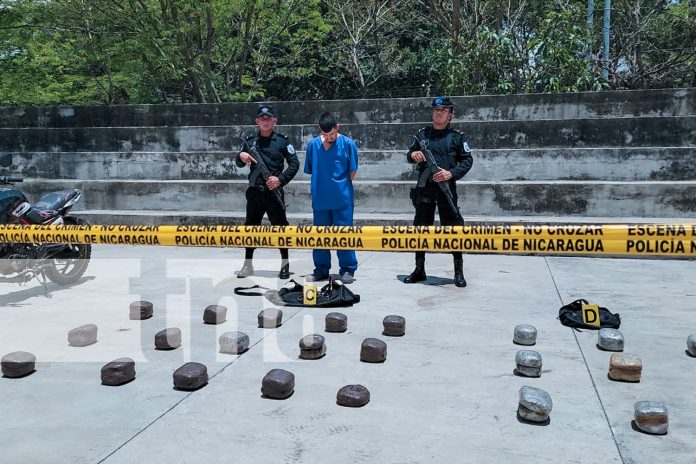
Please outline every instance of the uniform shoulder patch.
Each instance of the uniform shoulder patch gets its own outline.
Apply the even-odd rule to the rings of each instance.
[[[453,132],[459,136],[459,142],[457,142],[461,145],[463,152],[468,154],[472,152],[472,151],[468,143],[468,141],[466,135],[461,131],[456,129],[452,129]]]
[[[462,148],[465,153],[471,153],[472,151],[466,139],[462,139]]]
[[[287,146],[287,150],[289,154],[293,155],[297,152],[292,144],[288,144]]]

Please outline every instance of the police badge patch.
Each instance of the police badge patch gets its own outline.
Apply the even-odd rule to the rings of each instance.
[[[468,142],[464,141],[462,145],[464,153],[471,153],[472,150],[471,149],[468,144]]]
[[[287,147],[287,150],[289,154],[294,155],[296,152],[293,145],[291,144],[290,143]]]

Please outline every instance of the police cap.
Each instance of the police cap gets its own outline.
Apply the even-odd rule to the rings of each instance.
[[[271,106],[263,104],[264,105],[260,105],[257,109],[256,117],[259,118],[263,116],[267,116],[275,118],[276,115],[274,110]]]
[[[450,109],[452,109],[454,106],[449,97],[444,96],[442,97],[438,97],[434,98],[432,102],[432,106],[433,108],[441,106]]]

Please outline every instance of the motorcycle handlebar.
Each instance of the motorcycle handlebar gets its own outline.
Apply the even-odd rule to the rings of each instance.
[[[23,182],[23,178],[22,177],[10,176],[0,176],[0,184],[4,184],[17,183]]]

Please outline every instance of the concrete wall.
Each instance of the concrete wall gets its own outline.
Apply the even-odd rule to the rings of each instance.
[[[667,89],[665,90],[590,92],[555,94],[528,94],[496,96],[451,97],[456,106],[455,121],[525,120],[540,119],[580,119],[618,117],[683,116],[696,114],[696,93],[691,89]],[[252,124],[257,103],[227,103],[223,104],[82,106],[28,107],[0,107],[0,127],[61,127],[208,126]],[[317,124],[318,116],[324,111],[336,112],[341,123],[355,124],[417,122],[430,120],[430,98],[398,98],[391,99],[336,100],[332,101],[287,101],[271,102],[278,112],[280,124]]]
[[[617,217],[693,217],[696,211],[696,88],[647,91],[469,97],[453,97],[456,107],[454,126],[467,134],[474,151],[474,168],[458,185],[463,215],[497,218],[508,216]],[[245,136],[254,133],[253,116],[256,103],[235,103],[215,105],[160,105],[0,108],[0,174],[18,174],[31,178],[22,186],[33,199],[50,190],[77,186],[86,192],[80,207],[98,222],[117,223],[127,216],[129,223],[167,221],[191,223],[193,213],[222,222],[238,222],[243,213],[246,169],[238,169],[232,159]],[[303,162],[306,143],[317,134],[316,116],[325,109],[336,111],[342,123],[342,132],[354,138],[360,147],[361,160],[356,187],[356,215],[371,224],[382,215],[392,222],[410,222],[413,210],[407,194],[415,179],[413,166],[405,162],[404,154],[416,131],[429,123],[429,98],[315,102],[276,102],[282,131],[295,143]],[[290,211],[298,222],[304,222],[311,212],[308,179],[302,172],[286,190]]]
[[[604,180],[608,181],[687,180],[696,179],[696,147],[649,147],[623,148],[555,148],[533,149],[479,149],[475,151],[475,162],[472,169],[465,177],[466,181],[548,180]],[[222,152],[22,152],[5,154],[4,167],[0,171],[7,173],[14,172],[32,178],[164,180],[208,180],[245,179],[248,173],[248,168],[238,168],[234,162],[234,153]],[[415,166],[405,162],[404,150],[360,150],[359,180],[416,180]],[[301,167],[304,163],[305,151],[297,151]],[[296,180],[309,179],[300,169]]]
[[[605,119],[589,119],[467,122],[455,123],[453,127],[467,134],[471,146],[476,149],[573,147],[597,147],[696,146],[696,119],[692,116],[672,117],[614,118],[609,125]],[[245,138],[255,132],[255,126],[243,125],[226,126],[174,127],[151,127],[7,128],[0,129],[0,152],[48,152],[103,151],[138,152],[237,151]],[[413,142],[413,136],[426,123],[385,123],[381,124],[345,124],[341,126],[342,132],[354,138],[361,149],[404,150]],[[320,132],[314,125],[279,126],[278,131],[284,133],[301,149]]]

